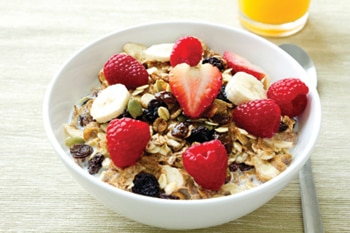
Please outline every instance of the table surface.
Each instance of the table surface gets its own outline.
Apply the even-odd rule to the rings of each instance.
[[[227,25],[233,28],[242,28],[237,19],[237,0],[223,0],[219,1],[205,0],[150,1],[138,0],[123,1],[119,0],[78,0],[74,1],[13,0],[0,2],[0,66],[1,74],[0,99],[0,116],[2,121],[0,143],[1,152],[0,167],[0,232],[166,232],[166,231],[137,223],[116,214],[95,200],[68,174],[66,169],[54,152],[44,132],[42,118],[43,96],[50,80],[66,59],[79,49],[99,37],[114,31],[138,24],[168,20],[198,20]],[[350,84],[350,26],[349,21],[350,4],[345,0],[312,0],[308,24],[300,33],[286,38],[266,38],[274,43],[294,43],[303,47],[312,57],[317,67],[319,81],[318,86],[323,109],[321,134],[311,158],[323,221],[326,232],[350,232],[350,188],[349,184],[350,168],[349,147],[350,129],[348,121],[350,112],[350,97],[348,88]],[[208,229],[192,230],[196,232],[303,232],[299,182],[297,176],[286,188],[267,204],[250,214],[235,221]]]

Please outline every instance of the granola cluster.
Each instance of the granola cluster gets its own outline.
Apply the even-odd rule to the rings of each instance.
[[[289,149],[295,145],[296,135],[294,130],[295,120],[286,116],[282,117],[280,131],[271,138],[259,138],[236,126],[231,116],[235,105],[218,96],[213,103],[199,119],[187,119],[171,91],[168,80],[171,67],[169,62],[157,62],[144,59],[133,53],[147,69],[149,76],[149,81],[147,85],[140,86],[130,92],[131,96],[127,108],[120,117],[131,117],[141,119],[149,123],[151,132],[151,138],[141,158],[135,165],[122,169],[115,166],[109,156],[106,144],[106,130],[108,123],[98,123],[90,116],[90,108],[99,91],[108,86],[102,69],[98,75],[100,86],[93,90],[74,107],[71,121],[63,126],[67,135],[66,145],[71,148],[77,145],[86,145],[93,148],[93,152],[86,156],[76,156],[71,152],[75,162],[91,174],[96,176],[104,182],[121,189],[131,192],[134,185],[133,181],[136,175],[145,172],[154,175],[157,179],[162,193],[160,198],[179,199],[202,199],[229,195],[253,188],[275,177],[285,170],[292,160]],[[217,191],[206,190],[199,186],[188,173],[184,170],[182,162],[182,153],[193,144],[208,140],[208,138],[221,140],[229,155],[225,184]],[[232,71],[223,64],[224,68],[222,72],[224,85],[232,76]],[[205,56],[221,59],[220,54],[205,47]],[[269,86],[267,78],[264,82],[265,89]]]

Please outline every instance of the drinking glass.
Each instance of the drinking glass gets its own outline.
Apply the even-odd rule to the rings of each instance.
[[[310,0],[238,0],[239,12],[239,18],[240,22],[244,27],[253,32],[259,35],[277,37],[288,36],[294,34],[302,29],[308,20]]]

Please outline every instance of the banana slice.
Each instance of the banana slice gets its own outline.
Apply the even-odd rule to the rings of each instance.
[[[246,102],[257,99],[262,99],[267,98],[266,94],[266,90],[264,88],[263,84],[253,76],[247,73],[243,72],[237,72],[228,82],[225,88],[225,92],[226,96],[233,104],[238,105],[239,105]]]
[[[153,45],[148,48],[144,51],[145,59],[148,60],[155,61],[166,62],[170,60],[170,56],[174,45],[173,43],[165,43],[163,44],[159,44]]]
[[[100,123],[103,123],[108,121],[119,116],[119,115],[123,113],[128,103],[130,96],[130,94],[126,87],[122,84],[115,84],[110,86],[109,86],[101,91],[96,98],[92,104],[90,111],[90,113],[95,120]]]
[[[144,57],[144,51],[148,48],[145,45],[136,43],[133,43],[129,42],[131,43],[126,43],[123,47],[123,51],[136,59],[141,62],[143,61]]]

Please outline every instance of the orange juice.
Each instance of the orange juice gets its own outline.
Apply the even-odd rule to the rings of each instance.
[[[283,31],[289,31],[293,29],[295,34],[295,31],[297,26],[299,31],[304,25],[306,21],[310,0],[238,0],[240,12],[240,18],[242,25],[255,32],[258,30],[265,30],[265,33],[257,32],[258,34],[273,35],[277,35]],[[306,20],[301,20],[300,25],[291,25],[295,22],[304,18]],[[288,24],[292,29],[288,28],[284,24]],[[284,25],[282,28],[278,26]]]

